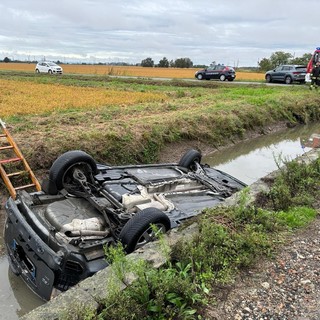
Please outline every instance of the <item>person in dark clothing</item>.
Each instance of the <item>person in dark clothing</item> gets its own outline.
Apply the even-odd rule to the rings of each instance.
[[[315,67],[312,69],[311,76],[311,84],[310,89],[312,90],[313,88],[318,89],[318,88],[320,85],[320,62],[317,62]]]

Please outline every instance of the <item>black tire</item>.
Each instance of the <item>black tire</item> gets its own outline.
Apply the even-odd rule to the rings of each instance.
[[[223,74],[221,74],[219,78],[221,82],[222,81],[225,81],[226,80],[226,76]]]
[[[234,81],[234,78],[229,78],[228,81]]]
[[[291,84],[293,81],[291,77],[290,76],[286,76],[285,79],[285,83],[287,84]]]
[[[154,229],[153,231],[152,225],[155,225],[158,229],[160,231],[164,233],[170,229],[171,225],[170,220],[167,215],[160,210],[156,208],[151,207],[140,211],[133,216],[124,226],[119,234],[119,238],[124,247],[124,250],[128,253],[130,253],[146,244],[147,243],[155,239]]]
[[[203,80],[204,76],[203,78],[203,74],[199,73],[197,76],[198,81],[199,80]]]
[[[65,153],[58,157],[54,162],[51,167],[49,171],[49,184],[53,184],[56,188],[57,191],[62,190],[66,183],[70,183],[72,180],[72,169],[76,167],[82,170],[86,176],[91,173],[97,174],[97,166],[95,160],[89,155],[83,151],[79,150],[73,150]]]
[[[53,74],[52,70],[48,70],[48,72],[49,74]]]
[[[35,71],[36,73],[40,73],[39,69],[36,69]]]
[[[272,81],[271,75],[267,74],[265,77],[267,83],[271,83]]]
[[[197,169],[196,162],[200,164],[202,156],[200,152],[194,149],[190,149],[182,156],[178,164],[179,166],[184,167],[193,171],[194,171]]]

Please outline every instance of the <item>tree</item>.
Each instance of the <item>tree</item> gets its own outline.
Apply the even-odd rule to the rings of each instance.
[[[189,68],[193,66],[193,63],[190,58],[179,58],[175,60],[174,65],[175,67],[180,68]]]
[[[7,57],[6,56],[3,60],[3,62],[7,63],[12,61],[11,60],[11,59]]]
[[[263,58],[262,60],[258,62],[259,67],[262,71],[266,71],[271,69],[273,68],[270,59],[266,58]]]
[[[284,64],[288,64],[289,62],[293,57],[291,53],[287,53],[282,51],[276,51],[278,52],[274,52],[270,57],[270,61],[271,61],[272,68],[274,68],[280,65]]]
[[[310,53],[304,53],[302,57],[298,57],[294,58],[290,61],[290,63],[298,65],[307,65],[312,56],[312,54]]]
[[[159,61],[158,66],[158,67],[167,68],[169,67],[169,62],[167,58],[165,57],[164,57]]]
[[[144,67],[154,67],[154,60],[153,62],[152,58],[149,57],[141,61],[141,66]]]

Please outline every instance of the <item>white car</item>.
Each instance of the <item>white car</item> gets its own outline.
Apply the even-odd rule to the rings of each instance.
[[[37,73],[41,73],[58,74],[62,74],[63,72],[63,71],[62,67],[61,67],[55,63],[51,62],[49,62],[43,61],[45,62],[40,62],[36,64],[35,71]]]

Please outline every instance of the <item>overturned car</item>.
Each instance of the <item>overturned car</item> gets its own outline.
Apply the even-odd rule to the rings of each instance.
[[[113,244],[120,241],[128,254],[154,238],[155,227],[163,232],[180,225],[182,221],[196,215],[205,208],[217,205],[246,185],[232,176],[201,163],[201,154],[195,150],[190,150],[184,154],[178,163],[114,166],[99,164],[88,154],[78,149],[64,153],[56,159],[50,170],[48,179],[43,183],[42,190],[30,193],[23,191],[18,192],[16,199],[9,198],[5,206],[7,217],[4,234],[11,269],[15,274],[20,275],[30,288],[43,299],[48,300],[58,292],[65,290],[107,266],[104,256],[104,246]]]

